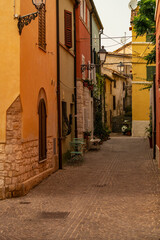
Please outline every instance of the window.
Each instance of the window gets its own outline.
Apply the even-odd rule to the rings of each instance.
[[[66,102],[62,102],[62,136],[64,137],[68,136],[71,132],[71,126],[68,119],[67,114],[67,104]]]
[[[86,56],[82,55],[82,65],[85,65],[85,57]],[[86,76],[86,74],[84,70],[82,73],[82,79],[85,80]]]
[[[46,159],[47,155],[47,144],[46,129],[47,129],[46,124],[46,120],[47,116],[46,111],[46,107],[44,99],[41,99],[39,103],[39,107],[38,111],[39,117],[39,161]]]
[[[151,33],[147,33],[149,34],[146,34],[146,42],[152,42],[151,37]]]
[[[123,81],[123,92],[125,89],[125,83]]]
[[[84,14],[83,19],[86,24],[86,0],[84,0],[84,8],[83,12]]]
[[[72,46],[72,13],[68,11],[65,10],[64,12],[65,24],[65,45],[69,48],[73,47]]]
[[[114,80],[114,88],[116,88],[116,80]]]
[[[80,15],[83,20],[83,0],[81,0],[80,5]]]
[[[110,85],[110,94],[112,94],[112,82]]]
[[[113,96],[113,110],[116,110],[116,98],[117,97]]]
[[[90,68],[91,66],[90,61],[88,61],[88,80],[91,80],[91,72]]]
[[[156,71],[156,66],[147,66],[147,81],[153,81],[153,78]]]
[[[45,51],[46,49],[46,12],[45,5],[43,5],[42,9],[39,10],[39,27],[38,42],[39,47]]]

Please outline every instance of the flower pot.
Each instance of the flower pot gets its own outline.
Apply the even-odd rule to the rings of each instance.
[[[131,131],[128,131],[127,134],[127,136],[131,136]]]
[[[93,85],[89,85],[88,88],[88,89],[92,91],[93,89]]]
[[[88,87],[88,82],[85,82],[84,80],[83,85],[84,87]]]

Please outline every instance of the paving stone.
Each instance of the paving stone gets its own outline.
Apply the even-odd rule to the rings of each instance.
[[[67,166],[63,169],[52,175],[30,192],[27,196],[19,198],[0,201],[0,240],[76,240],[159,240],[160,236],[160,173],[154,160],[152,160],[152,152],[149,148],[147,140],[140,138],[116,137],[104,143],[100,151],[88,152],[85,156],[84,164],[77,166]]]

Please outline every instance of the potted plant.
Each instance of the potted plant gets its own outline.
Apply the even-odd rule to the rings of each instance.
[[[148,127],[146,127],[146,133],[149,140],[149,141],[150,148],[153,148],[152,139],[152,124],[151,121]]]
[[[150,106],[150,112],[149,116],[150,120],[148,127],[146,127],[146,133],[149,140],[150,149],[151,148],[153,148],[152,139],[152,109]]]
[[[86,131],[82,133],[84,133],[84,139],[88,139],[89,136],[91,136],[91,132],[90,131]]]
[[[83,85],[84,87],[88,87],[89,81],[88,79],[87,79],[83,81]]]
[[[92,91],[93,91],[94,85],[91,80],[90,82],[89,80],[88,85],[88,89]]]

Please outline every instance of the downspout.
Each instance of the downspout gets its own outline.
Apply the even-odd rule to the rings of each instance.
[[[156,122],[157,124],[156,118],[156,114],[157,116],[156,111],[156,74],[154,74],[153,85],[153,94],[154,108],[154,122],[153,137],[154,142],[153,151],[153,159],[156,159]]]
[[[76,8],[78,7],[78,3],[77,2],[74,6],[74,55],[75,53],[74,62],[74,88],[75,104],[75,138],[79,137],[78,136],[77,125],[77,57],[76,52],[77,54],[76,47],[76,34],[77,36],[76,31]]]
[[[59,169],[62,169],[62,144],[61,127],[61,106],[60,89],[60,59],[59,42],[59,0],[56,0],[56,13],[57,17],[56,15],[57,21],[57,103],[58,119],[58,142],[59,158]]]
[[[94,10],[93,8],[90,14],[90,38],[91,52],[91,63],[93,63],[93,50],[92,52],[93,45],[93,41],[92,43],[93,40],[92,35],[93,31],[92,24],[92,20],[93,10]]]

